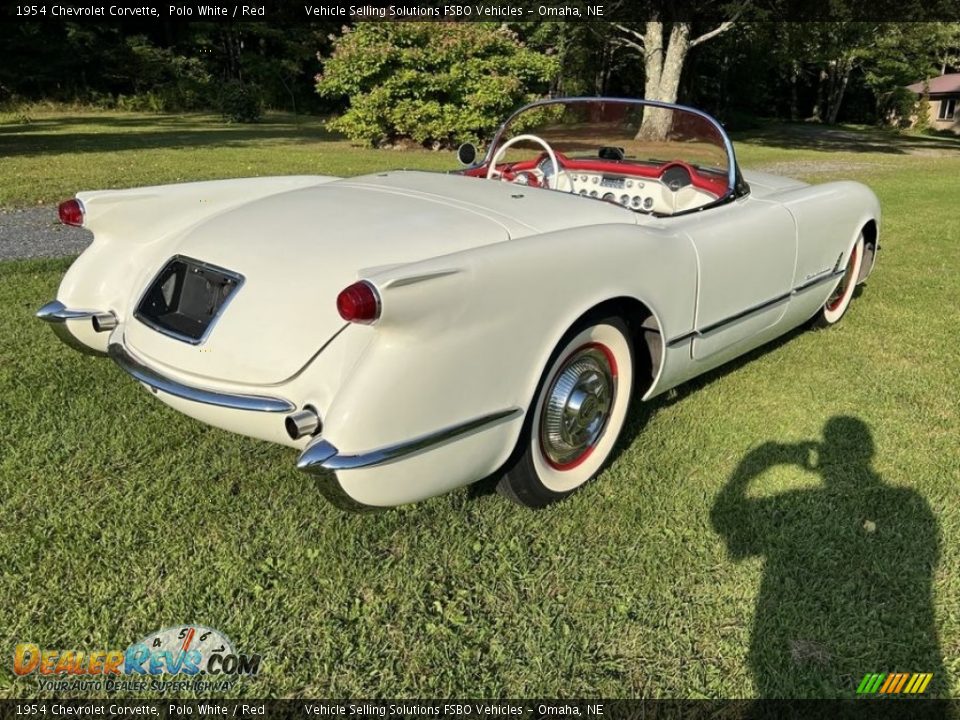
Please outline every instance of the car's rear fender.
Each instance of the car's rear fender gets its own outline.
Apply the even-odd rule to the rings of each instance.
[[[325,412],[323,438],[344,453],[360,453],[430,434],[475,418],[514,409],[527,410],[547,361],[562,336],[584,312],[614,297],[634,297],[652,310],[665,336],[684,334],[692,328],[696,281],[696,258],[689,240],[662,227],[644,228],[633,225],[605,225],[558,232],[486,246],[372,273],[366,277],[382,292],[382,314],[371,339]],[[511,421],[508,432],[482,433],[495,441],[466,473],[448,465],[439,477],[423,480],[432,484],[429,495],[466,483],[504,463],[515,443],[522,423]]]

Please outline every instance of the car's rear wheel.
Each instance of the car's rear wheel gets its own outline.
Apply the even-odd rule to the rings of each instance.
[[[853,297],[864,256],[864,238],[862,233],[858,238],[848,260],[846,269],[842,278],[823,306],[814,318],[814,326],[823,328],[836,324],[846,312]]]
[[[607,463],[624,424],[633,386],[634,358],[627,328],[618,317],[579,323],[562,340],[544,372],[525,422],[517,450],[497,486],[498,492],[525,506],[539,508],[565,497],[597,475]]]

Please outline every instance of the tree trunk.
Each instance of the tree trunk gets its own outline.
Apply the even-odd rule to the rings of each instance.
[[[669,42],[664,52],[663,43],[663,24],[659,22],[647,22],[644,43],[646,48],[645,65],[646,74],[645,87],[645,99],[672,103],[676,101],[677,93],[684,62],[690,47],[690,23],[673,23],[670,33]],[[663,140],[668,134],[672,121],[672,111],[647,107],[644,112],[642,123],[637,135],[637,140]]]
[[[643,32],[624,25],[615,24],[614,27],[623,35],[616,41],[619,46],[625,46],[639,52],[644,59],[645,77],[645,99],[675,104],[684,63],[690,49],[725,32],[736,23],[736,15],[731,20],[723,21],[713,29],[694,39],[690,38],[691,23],[687,22],[671,22],[668,44],[664,48],[664,23],[654,20],[644,23]],[[637,136],[638,140],[660,140],[666,138],[672,123],[672,114],[670,110],[646,107]]]
[[[791,121],[796,121],[798,118],[798,82],[800,71],[799,64],[795,59],[791,62],[790,85],[790,105],[789,112]]]
[[[827,79],[827,72],[821,68],[819,73],[816,100],[813,108],[812,115],[810,119],[817,122],[823,122],[824,112],[824,108],[826,100],[825,93],[825,87]]]
[[[850,76],[852,68],[850,63],[844,62],[836,71],[838,76],[834,78],[827,117],[828,124],[835,124]]]

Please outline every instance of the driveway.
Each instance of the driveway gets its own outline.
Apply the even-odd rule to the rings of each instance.
[[[92,232],[59,224],[56,207],[43,206],[23,209],[0,209],[0,261],[16,259],[71,256],[79,253],[89,245],[93,238]]]

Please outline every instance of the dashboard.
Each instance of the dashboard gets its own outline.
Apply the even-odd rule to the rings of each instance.
[[[582,196],[611,202],[639,212],[670,214],[700,207],[717,199],[720,194],[695,186],[692,174],[684,165],[668,165],[658,177],[635,177],[623,174],[593,170],[589,171],[578,170],[568,166],[561,170],[560,177],[554,179],[549,158],[540,162],[537,167],[542,178],[549,180],[554,189],[571,192]]]
[[[503,180],[523,185],[546,186],[558,191],[572,193],[580,196],[618,204],[633,211],[668,215],[699,208],[716,200],[726,192],[726,179],[679,161],[642,163],[590,158],[573,158],[557,153],[557,160],[560,171],[555,177],[553,164],[544,152],[535,159],[497,165]],[[481,167],[468,174],[485,177],[486,169]]]
[[[653,193],[655,189],[659,195],[658,181],[647,181],[635,180],[621,176],[595,173],[577,173],[569,172],[568,176],[572,192],[580,195],[612,202],[616,202],[623,206],[638,210],[652,211],[657,203]]]

